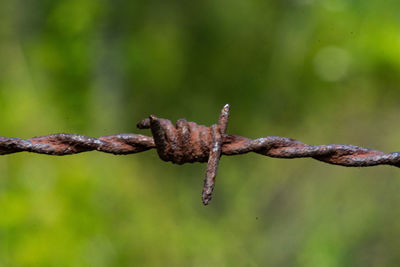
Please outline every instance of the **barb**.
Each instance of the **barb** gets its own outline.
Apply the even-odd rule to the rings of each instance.
[[[290,138],[274,136],[253,139],[225,133],[229,115],[229,105],[225,105],[221,112],[218,123],[209,127],[192,122],[188,122],[184,119],[177,120],[176,127],[168,120],[151,115],[137,124],[140,129],[151,129],[153,137],[137,134],[121,134],[104,136],[97,138],[73,134],[56,134],[26,139],[0,137],[0,156],[24,151],[36,153],[61,156],[96,150],[101,152],[110,153],[117,155],[137,153],[156,148],[159,156],[162,160],[180,164],[198,162],[208,162],[202,197],[203,202],[206,206],[212,198],[220,155],[237,155],[252,152],[271,157],[280,158],[303,158],[310,157],[326,163],[350,167],[363,167],[381,165],[389,165],[400,167],[400,152],[386,153],[380,151],[349,145],[309,145]]]

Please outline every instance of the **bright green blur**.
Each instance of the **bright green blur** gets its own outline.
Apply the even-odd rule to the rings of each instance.
[[[152,114],[174,120],[182,117],[206,125],[214,124],[224,103],[232,104],[228,132],[253,138],[270,135],[291,137],[312,144],[346,143],[392,152],[400,149],[400,2],[396,0],[379,1],[367,0],[279,0],[149,1],[41,0],[34,1],[4,0],[0,2],[0,135],[25,138],[63,132],[98,136],[123,132],[151,134],[135,128],[136,122]],[[213,201],[206,207],[201,204],[201,192],[206,165],[202,164],[175,165],[161,161],[154,150],[135,155],[115,156],[96,152],[60,157],[23,153],[0,157],[0,266],[55,266],[278,266],[331,267],[400,266],[400,170],[393,167],[349,168],[330,165],[308,159],[286,160],[269,158],[254,154],[222,158]]]

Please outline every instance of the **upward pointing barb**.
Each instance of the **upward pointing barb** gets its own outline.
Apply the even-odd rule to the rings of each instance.
[[[180,164],[196,162],[208,162],[202,195],[203,204],[207,205],[211,199],[218,167],[219,160],[221,155],[237,155],[252,152],[271,157],[280,158],[299,158],[310,157],[326,163],[351,167],[361,167],[381,165],[389,165],[400,167],[400,152],[387,153],[351,145],[309,145],[293,139],[284,137],[271,136],[255,139],[250,139],[240,136],[226,134],[226,130],[229,116],[229,105],[225,105],[221,111],[218,123],[208,127],[181,119],[174,126],[170,120],[159,118],[153,115],[137,124],[138,128],[143,129],[151,128],[153,137],[137,134],[121,134],[104,136],[97,138],[74,134],[56,134],[26,139],[2,137],[0,135],[0,156],[24,151],[50,155],[67,155],[96,150],[101,152],[110,153],[117,155],[137,153],[156,148],[159,155],[162,160]]]

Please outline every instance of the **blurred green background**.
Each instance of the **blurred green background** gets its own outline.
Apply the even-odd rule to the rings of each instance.
[[[25,138],[63,132],[98,136],[123,132],[151,134],[135,128],[136,122],[151,114],[175,120],[182,117],[208,126],[217,120],[220,108],[226,103],[231,103],[231,117],[228,132],[253,138],[270,135],[288,136],[312,144],[344,143],[364,146],[389,152],[400,149],[400,1],[340,0],[159,1],[40,0],[36,1],[1,0],[0,8],[0,135]],[[329,165],[309,159],[286,160],[269,158],[254,154],[222,158],[214,198],[209,206],[203,207],[200,197],[205,169],[205,164],[174,165],[159,160],[155,150],[135,155],[117,156],[94,152],[62,157],[22,153],[0,157],[0,266],[364,266],[400,266],[400,171],[393,167],[351,168]]]

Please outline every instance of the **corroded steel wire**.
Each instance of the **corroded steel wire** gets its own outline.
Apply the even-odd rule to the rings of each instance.
[[[381,165],[391,165],[400,167],[400,152],[385,153],[380,151],[359,147],[352,145],[308,145],[296,140],[284,137],[272,136],[255,139],[249,139],[245,137],[224,134],[222,137],[222,155],[237,155],[252,152],[276,158],[303,158],[310,157],[327,163],[351,167],[363,167]],[[62,156],[96,150],[101,152],[110,153],[117,155],[132,154],[148,150],[156,147],[152,137],[136,134],[121,134],[105,136],[95,138],[81,135],[69,134],[54,134],[52,135],[44,136],[27,139],[0,137],[0,155],[10,154],[24,151],[42,154]],[[187,162],[207,162],[200,157],[199,160]],[[204,150],[205,154],[210,150]]]
[[[380,165],[391,165],[400,167],[400,152],[387,153],[351,145],[309,145],[290,138],[274,136],[252,139],[240,136],[225,134],[229,113],[229,105],[225,105],[221,112],[220,118],[217,124],[208,127],[181,119],[174,126],[169,120],[156,117],[152,115],[138,123],[138,128],[145,129],[150,127],[153,137],[137,134],[121,134],[104,136],[97,138],[73,134],[56,134],[26,139],[0,137],[0,155],[4,155],[24,151],[52,155],[67,155],[96,150],[117,155],[137,153],[156,148],[160,158],[165,161],[170,161],[177,164],[196,162],[208,162],[202,197],[203,202],[206,206],[211,199],[216,177],[219,159],[221,155],[237,155],[252,152],[275,158],[301,158],[310,157],[326,163],[351,167],[362,167]]]

